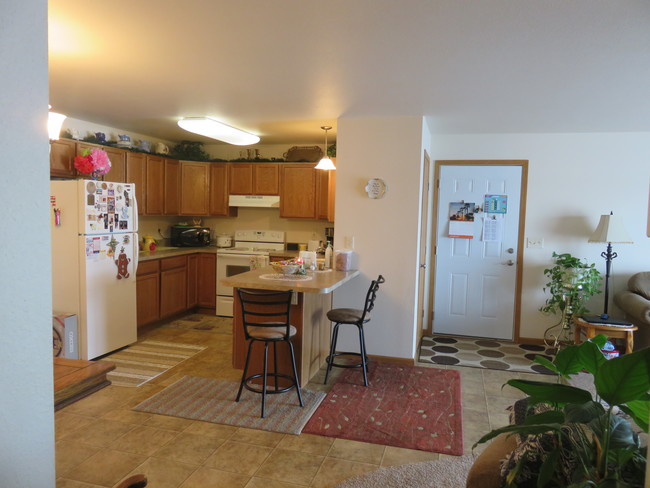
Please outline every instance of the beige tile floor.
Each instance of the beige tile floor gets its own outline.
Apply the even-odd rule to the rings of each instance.
[[[241,372],[231,368],[231,336],[212,332],[155,328],[139,338],[208,346],[206,350],[141,387],[133,388],[110,386],[57,412],[55,416],[57,488],[111,488],[129,475],[143,473],[147,475],[150,488],[250,488],[329,487],[346,478],[386,466],[444,458],[439,454],[304,434],[297,436],[274,433],[131,411],[132,407],[185,375],[193,375],[238,380]],[[512,388],[501,388],[506,379],[515,378],[540,378],[536,375],[469,368],[455,368],[461,372],[464,444],[466,453],[471,453],[474,442],[490,429],[507,424],[508,418],[505,408],[522,395]],[[328,390],[322,383],[323,376],[320,372],[307,388]],[[481,445],[473,453],[480,452]]]

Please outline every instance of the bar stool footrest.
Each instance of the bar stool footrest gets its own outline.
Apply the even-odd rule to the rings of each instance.
[[[333,359],[339,356],[352,356],[361,358],[361,353],[351,352],[337,352],[332,355],[328,355],[326,359],[326,363],[331,365],[332,367],[345,368],[359,368],[363,367],[363,362],[348,364],[335,363]],[[367,366],[369,359],[366,355],[365,360]]]
[[[265,394],[277,394],[286,392],[292,389],[297,388],[297,383],[292,376],[276,373],[267,373],[267,380],[275,378],[282,378],[288,380],[291,384],[288,386],[277,389],[273,386],[267,386]],[[251,381],[258,378],[263,378],[264,374],[256,374],[245,378],[243,386],[248,390],[252,392],[260,394],[264,393],[262,386],[258,388],[253,387],[248,383]]]

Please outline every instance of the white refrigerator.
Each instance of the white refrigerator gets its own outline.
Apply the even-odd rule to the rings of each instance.
[[[93,180],[53,180],[51,184],[50,206],[51,216],[53,314],[77,314],[80,359],[93,359],[137,341],[136,294],[136,274],[138,262],[138,215],[134,184],[97,181]]]

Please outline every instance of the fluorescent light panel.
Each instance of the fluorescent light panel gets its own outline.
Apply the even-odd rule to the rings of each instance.
[[[178,125],[185,130],[194,133],[235,145],[245,145],[256,144],[260,139],[258,136],[238,129],[222,123],[210,117],[187,117],[178,121]]]

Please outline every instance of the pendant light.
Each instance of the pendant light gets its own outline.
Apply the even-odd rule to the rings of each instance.
[[[331,159],[327,157],[327,148],[328,150],[327,141],[327,131],[331,129],[331,126],[320,126],[325,132],[325,154],[324,156],[315,167],[315,169],[324,170],[335,170],[336,168]]]

